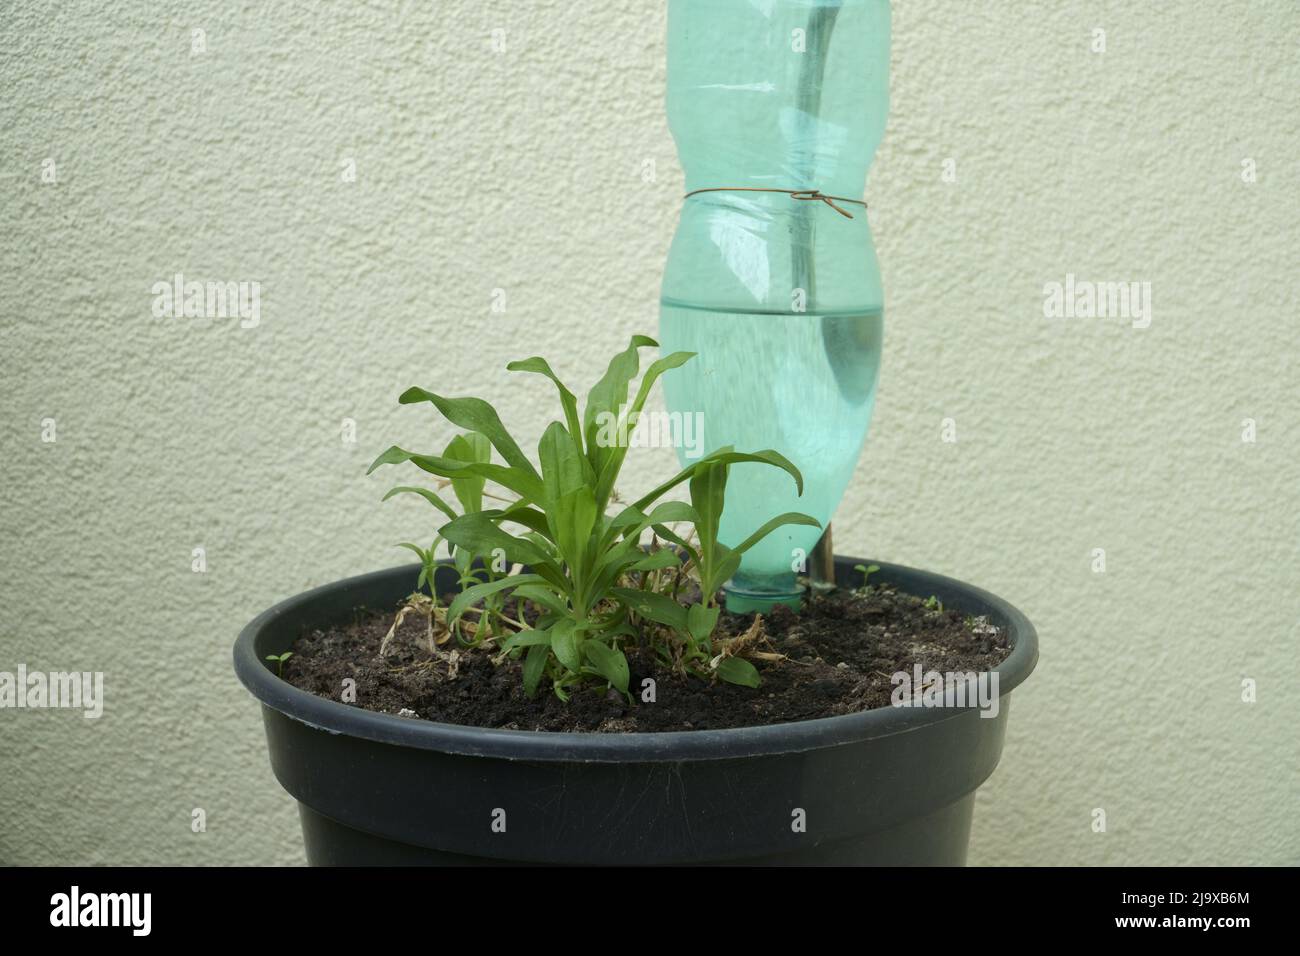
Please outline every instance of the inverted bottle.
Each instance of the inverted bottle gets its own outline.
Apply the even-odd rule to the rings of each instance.
[[[882,134],[887,110],[889,7],[884,0],[669,0],[668,111],[688,190],[665,271],[661,300],[660,340],[665,351],[693,350],[699,357],[664,377],[669,411],[701,415],[705,451],[729,444],[746,451],[772,447],[794,461],[805,477],[805,492],[799,498],[787,475],[755,465],[734,465],[720,531],[721,542],[733,546],[779,512],[802,511],[827,525],[855,468],[871,416],[880,361],[883,303],[879,271],[862,197],[868,166]],[[821,533],[812,527],[782,527],[746,554],[728,589],[728,608],[746,611],[799,601],[798,575]],[[679,457],[689,463],[690,449],[678,448]]]

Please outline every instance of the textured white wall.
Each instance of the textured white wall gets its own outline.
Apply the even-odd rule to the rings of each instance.
[[[504,372],[506,361],[542,351],[562,376],[583,387],[632,331],[654,332],[660,271],[680,201],[681,177],[665,122],[662,3],[187,3],[165,0],[60,5],[12,0],[0,15],[0,340],[3,344],[0,666],[107,671],[108,713],[98,722],[65,712],[0,711],[0,862],[300,862],[297,814],[269,773],[257,709],[230,672],[230,646],[241,625],[270,603],[306,588],[402,560],[392,542],[428,531],[420,502],[378,503],[385,481],[361,477],[370,456],[392,442],[439,448],[448,430],[394,399],[410,383],[494,396],[522,434],[535,439],[552,413],[548,386]],[[1293,0],[1143,3],[904,2],[895,4],[892,114],[868,193],[887,288],[886,353],[873,433],[836,524],[839,549],[939,570],[990,588],[1022,607],[1041,631],[1042,663],[1015,699],[1004,763],[980,793],[971,858],[978,863],[1300,863],[1296,553],[1300,522],[1300,394],[1296,391],[1300,8]],[[193,278],[261,282],[261,325],[152,317],[150,286],[180,271]],[[1041,289],[1065,277],[1152,282],[1153,324],[1140,331],[1118,320],[1045,320]],[[641,454],[646,484],[673,467],[665,452]],[[1242,678],[1258,680],[1258,703],[1240,702]],[[206,548],[209,572],[191,573],[191,550]],[[190,833],[192,808],[207,810],[208,832]],[[508,290],[506,313],[488,311],[493,288]],[[357,444],[340,441],[342,419],[357,421]],[[1108,833],[1091,832],[1094,807],[1107,811]],[[940,441],[943,418],[955,419],[958,442]],[[1257,420],[1257,442],[1241,441],[1242,419]],[[41,442],[42,419],[55,418],[57,442]],[[1096,547],[1107,550],[1104,575],[1089,566]],[[506,30],[506,53],[492,51],[492,30]],[[1242,160],[1255,160],[1258,181],[1242,181]],[[1091,51],[1096,27],[1106,29],[1106,52]]]

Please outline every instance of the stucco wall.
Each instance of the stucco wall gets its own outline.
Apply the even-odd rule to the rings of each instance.
[[[394,441],[432,448],[448,431],[394,399],[410,383],[493,395],[523,436],[535,440],[552,412],[548,386],[504,372],[506,361],[542,351],[569,382],[585,386],[632,331],[654,332],[660,271],[680,202],[681,174],[663,116],[663,3],[184,3],[166,0],[61,5],[13,0],[0,13],[0,337],[3,367],[0,668],[104,670],[108,710],[99,721],[60,711],[0,711],[0,863],[293,863],[302,859],[295,809],[269,772],[257,709],[229,669],[236,631],[269,603],[314,585],[403,560],[393,543],[430,527],[421,502],[378,503],[384,479],[361,477],[369,458]],[[1300,5],[1278,2],[896,2],[891,118],[867,194],[887,291],[885,360],[872,436],[835,523],[839,549],[941,571],[988,587],[1022,607],[1041,631],[1042,663],[1015,698],[1004,762],[980,793],[970,859],[979,863],[1300,863],[1296,554],[1300,531],[1300,393],[1296,383]],[[180,271],[190,278],[261,282],[260,323],[154,317],[151,287]],[[1043,317],[1043,286],[1066,278],[1151,283],[1152,323]],[[673,468],[671,452],[642,453],[645,485]],[[206,810],[207,832],[190,832],[193,809]],[[1242,702],[1242,679],[1257,681],[1257,702]],[[506,290],[506,311],[491,312],[493,289]]]

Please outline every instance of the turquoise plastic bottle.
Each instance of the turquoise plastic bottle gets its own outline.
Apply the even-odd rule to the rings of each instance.
[[[828,523],[855,469],[872,412],[881,354],[883,299],[879,270],[864,206],[844,200],[862,200],[869,163],[883,133],[888,108],[889,0],[669,0],[667,113],[685,174],[687,194],[666,267],[661,296],[660,340],[664,351],[693,350],[699,357],[664,377],[669,411],[702,414],[704,448],[777,449],[801,468],[806,492],[798,498],[789,476],[773,468],[753,464],[733,466],[721,526],[721,542],[734,546],[774,514],[798,510]],[[776,602],[798,604],[796,575],[821,535],[817,528],[782,527],[746,554],[727,591],[732,610],[766,609]]]

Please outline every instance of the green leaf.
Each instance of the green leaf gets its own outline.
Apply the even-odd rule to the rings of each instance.
[[[598,600],[605,595],[610,587],[624,571],[643,558],[644,553],[634,540],[620,543],[616,548],[602,552],[598,560],[594,571],[587,585],[587,594]]]
[[[514,633],[500,646],[503,653],[518,647],[531,647],[540,645],[551,646],[551,635],[546,629],[531,629]]]
[[[673,551],[666,549],[660,549],[633,563],[629,566],[628,570],[647,571],[677,566],[681,563],[679,558]]]
[[[516,503],[502,510],[490,509],[482,512],[499,524],[507,521],[520,524],[532,531],[541,535],[549,540],[550,530],[546,515],[538,509],[529,507],[522,503]]]
[[[542,644],[537,644],[530,647],[522,667],[524,688],[527,696],[531,698],[535,696],[539,682],[544,672],[546,663],[551,653],[549,646]]]
[[[548,556],[532,542],[510,534],[502,529],[489,517],[481,513],[472,513],[460,516],[442,527],[439,531],[445,539],[491,561],[495,549],[501,549],[509,563],[521,562],[536,567],[550,563]]]
[[[659,504],[650,512],[642,526],[641,531],[646,526],[665,523],[680,522],[688,522],[695,524],[699,519],[698,512],[692,505],[682,501],[670,501]]]
[[[569,607],[565,598],[553,591],[550,587],[541,584],[535,585],[524,584],[518,587],[512,592],[512,599],[521,599],[530,601],[557,614],[563,615],[568,613]]]
[[[716,668],[716,672],[719,678],[729,683],[756,688],[760,686],[761,680],[757,670],[752,663],[742,658],[734,657],[725,657]]]
[[[423,455],[407,451],[397,446],[392,446],[375,459],[367,473],[371,473],[381,465],[394,464],[410,461],[426,472],[448,478],[457,478],[471,475],[483,477],[515,492],[527,501],[541,501],[543,497],[542,482],[530,465],[528,473],[515,468],[489,463],[469,463],[437,456]]]
[[[697,640],[705,640],[712,634],[719,618],[721,609],[717,607],[707,607],[702,604],[694,604],[689,607],[687,614],[688,632]]]
[[[700,463],[690,479],[689,488],[692,503],[700,519],[694,523],[699,539],[699,553],[702,574],[710,575],[713,569],[717,545],[717,539],[724,502],[729,465],[720,462]]]
[[[742,554],[752,547],[777,528],[788,525],[800,525],[821,528],[820,522],[810,516],[801,513],[789,512],[770,519],[756,531],[733,549],[736,554]]]
[[[506,366],[508,370],[532,372],[543,375],[552,381],[558,390],[566,421],[568,432],[580,457],[584,454],[582,432],[577,413],[576,397],[555,374],[545,359],[537,355],[528,359],[512,362]]]
[[[396,545],[399,547],[405,548],[413,552],[420,558],[421,562],[427,562],[427,554],[425,550],[414,544],[409,542],[401,542]]]
[[[716,563],[713,572],[712,590],[715,591],[733,577],[738,569],[741,562],[741,554],[718,544],[715,556]]]
[[[581,487],[557,500],[549,516],[554,538],[574,580],[576,586],[580,587],[587,579],[589,570],[587,558],[591,536],[597,517],[596,504],[590,489]]]
[[[723,508],[729,465],[722,463],[702,463],[690,478],[689,487],[692,505],[698,516],[696,528],[702,539],[716,540]]]
[[[468,432],[453,438],[444,451],[444,458],[469,464],[488,464],[491,460],[491,447],[487,438],[478,432]],[[451,482],[455,494],[465,512],[476,512],[482,510],[482,500],[485,482],[485,478],[476,474],[468,474],[461,477],[452,477]]]
[[[634,506],[643,509],[651,502],[661,497],[670,490],[690,478],[698,468],[715,463],[731,464],[749,462],[766,464],[782,468],[790,474],[795,481],[798,493],[802,494],[803,487],[802,476],[796,467],[783,456],[772,450],[767,450],[751,453],[736,452],[729,446],[717,450],[703,457],[635,502]]]
[[[548,564],[558,572],[562,559],[556,546],[551,542],[547,536],[529,531],[520,536],[531,543],[540,551],[546,555]],[[537,565],[537,572],[546,576],[545,566]],[[568,589],[564,587],[563,592],[567,593]],[[552,577],[547,577],[547,581],[551,581]]]
[[[650,365],[643,377],[631,406],[620,416],[616,435],[623,436],[625,427],[630,435],[644,407],[654,384],[664,372],[680,366],[694,357],[697,353],[680,351],[657,360]],[[596,500],[602,508],[607,504],[620,470],[628,452],[628,444],[620,441],[613,446],[603,460],[596,488]]]
[[[608,530],[617,531],[635,526],[645,521],[647,516],[641,509],[629,506],[608,520]]]
[[[563,425],[553,421],[544,432],[537,449],[542,468],[542,478],[544,493],[544,501],[548,508],[562,497],[580,488],[588,486],[584,472],[583,462]]]
[[[622,693],[627,693],[629,678],[629,668],[627,660],[622,651],[608,646],[596,640],[587,640],[583,647],[584,655],[596,671]]]
[[[497,412],[489,403],[481,399],[472,397],[454,399],[441,396],[418,387],[413,387],[404,392],[399,398],[400,404],[411,404],[426,401],[431,402],[445,418],[457,426],[484,435],[497,450],[508,464],[534,478],[538,477],[535,469],[503,425]]]
[[[454,510],[434,492],[426,488],[414,486],[397,486],[388,491],[381,500],[385,501],[401,493],[411,493],[419,495],[451,519],[457,516]]]
[[[698,354],[694,352],[679,351],[657,359],[647,369],[639,386],[637,394],[629,408],[629,413],[639,413],[644,407],[655,382],[666,372],[681,366]]]
[[[678,501],[669,501],[656,506],[648,515],[635,506],[626,507],[610,521],[605,533],[603,543],[606,547],[620,531],[628,539],[638,539],[644,530],[648,527],[670,522],[688,522],[698,524],[698,514],[689,503]]]
[[[611,450],[598,442],[598,435],[602,428],[608,430],[616,423],[622,406],[626,404],[628,388],[639,367],[638,349],[645,347],[657,347],[658,343],[645,336],[636,335],[631,338],[628,348],[613,357],[604,375],[592,388],[588,395],[583,417],[583,426],[586,442],[587,455],[594,474],[601,475],[604,463]]]
[[[470,607],[479,600],[506,589],[523,585],[543,583],[544,578],[534,574],[521,574],[523,575],[508,576],[464,589],[454,597],[448,609],[447,620],[449,625],[453,623]]]
[[[654,531],[659,537],[683,550],[690,561],[699,566],[699,557],[697,551],[684,539],[671,530],[661,525],[653,525]]]
[[[397,464],[413,459],[414,455],[395,445],[389,447],[376,458],[367,469],[367,475],[372,474],[379,466],[387,464]]]
[[[571,618],[562,618],[551,627],[551,648],[559,662],[568,670],[576,672],[581,668],[583,638],[578,628],[578,622]]]
[[[600,633],[600,638],[602,641],[621,636],[633,638],[639,637],[639,632],[629,623],[625,620],[622,620],[612,626],[603,628]]]
[[[589,570],[587,566],[591,533],[597,519],[596,503],[586,480],[589,469],[562,425],[555,421],[545,431],[539,443],[538,453],[542,466],[542,479],[546,520],[550,538],[555,544],[574,581],[575,590],[580,592]]]
[[[631,610],[642,617],[673,628],[682,633],[689,633],[686,609],[674,600],[662,594],[626,588],[612,588],[609,593]]]

